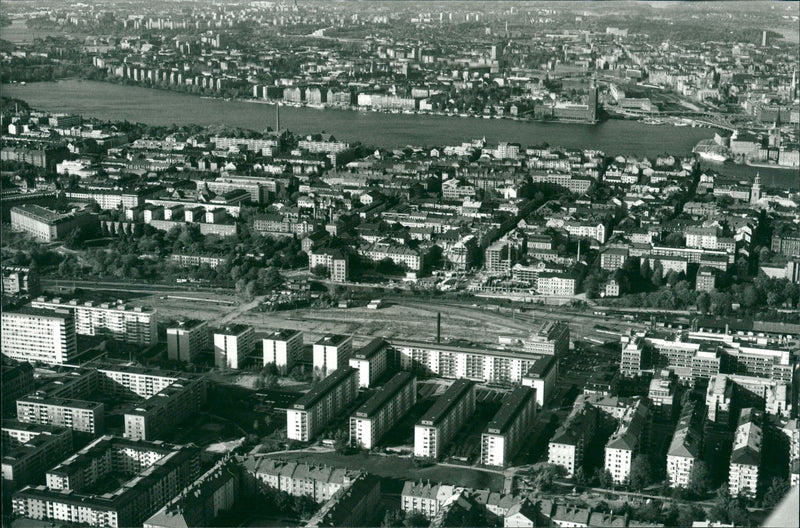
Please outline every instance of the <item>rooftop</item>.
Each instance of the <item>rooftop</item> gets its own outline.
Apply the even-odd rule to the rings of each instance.
[[[474,382],[466,379],[458,379],[451,385],[443,395],[439,397],[435,404],[420,418],[418,425],[437,425],[461,399],[470,391],[474,390]]]
[[[535,389],[524,386],[519,386],[504,399],[501,407],[486,427],[484,433],[495,434],[503,434],[525,408],[531,399],[535,399],[536,393]]]
[[[292,405],[292,409],[303,410],[309,409],[328,393],[340,384],[344,382],[351,376],[355,375],[358,371],[352,367],[346,366],[336,370],[321,381]]]
[[[390,399],[404,388],[409,383],[413,383],[414,379],[413,375],[409,372],[400,372],[392,377],[388,383],[377,390],[373,396],[371,397],[358,408],[355,414],[356,417],[367,418],[377,413]]]

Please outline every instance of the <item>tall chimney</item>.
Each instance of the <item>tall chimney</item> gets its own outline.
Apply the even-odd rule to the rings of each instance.
[[[437,312],[437,343],[440,343],[441,335],[441,312]]]
[[[276,112],[276,133],[279,133],[280,129],[280,111],[279,113],[280,103],[278,102],[277,101],[275,106]]]

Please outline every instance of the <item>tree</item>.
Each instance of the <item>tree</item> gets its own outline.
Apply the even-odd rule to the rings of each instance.
[[[323,265],[317,265],[312,268],[311,271],[315,276],[322,278],[329,278],[330,274],[327,266]]]
[[[345,454],[349,447],[349,436],[347,432],[343,429],[339,429],[336,433],[334,439],[334,448],[337,454]]]
[[[577,483],[582,485],[586,483],[587,479],[583,466],[579,466],[576,470],[574,474],[574,479]]]
[[[696,460],[691,470],[687,489],[696,497],[701,498],[705,496],[709,491],[711,487],[711,474],[707,464],[701,460]]]
[[[635,490],[641,490],[651,483],[652,475],[652,470],[650,462],[647,456],[643,454],[639,454],[632,460],[629,478],[630,486]]]
[[[772,481],[763,498],[763,508],[774,508],[786,494],[790,488],[788,480],[775,477]]]
[[[553,482],[555,479],[564,475],[566,471],[563,466],[557,466],[553,464],[545,463],[538,463],[532,468],[530,473],[533,477],[532,484],[537,491],[548,491],[552,486]]]
[[[416,528],[414,527],[423,528],[429,526],[430,522],[427,518],[422,512],[417,510],[412,511],[407,513],[403,522],[403,525],[408,528]]]
[[[696,303],[699,311],[704,315],[708,313],[710,309],[711,303],[711,299],[707,292],[701,292],[697,297]]]
[[[395,509],[391,510],[387,510],[381,523],[381,528],[399,528],[404,526],[403,522],[405,518],[405,511],[401,509]]]

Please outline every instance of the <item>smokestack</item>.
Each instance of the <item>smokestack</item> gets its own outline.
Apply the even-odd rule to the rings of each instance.
[[[277,134],[280,130],[280,113],[279,111],[280,105],[277,101],[276,103],[276,132]]]
[[[440,343],[441,335],[441,312],[437,312],[437,344]]]
[[[767,43],[767,32],[765,29],[762,33],[762,47],[766,47]]]

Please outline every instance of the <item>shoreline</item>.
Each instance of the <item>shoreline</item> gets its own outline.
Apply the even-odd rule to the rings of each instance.
[[[745,161],[743,165],[745,165],[754,168],[778,169],[785,170],[789,170],[800,171],[800,166],[788,166],[775,164],[761,163],[756,163],[748,161]]]

